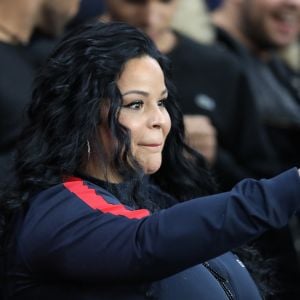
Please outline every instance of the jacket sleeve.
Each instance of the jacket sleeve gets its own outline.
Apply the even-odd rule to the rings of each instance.
[[[278,228],[286,225],[290,216],[300,208],[300,181],[296,167],[270,180],[244,180],[234,187],[230,192],[194,199],[144,217],[143,210],[124,213],[121,203],[109,203],[96,209],[77,199],[78,196],[68,191],[68,195],[63,199],[53,195],[47,202],[43,201],[35,206],[35,210],[28,212],[19,241],[22,255],[31,271],[37,274],[54,274],[59,278],[84,282],[136,282],[146,280],[157,280],[217,256],[254,238],[271,228]],[[48,201],[49,207],[44,207]]]

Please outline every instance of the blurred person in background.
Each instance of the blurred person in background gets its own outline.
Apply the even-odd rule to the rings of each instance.
[[[17,137],[23,124],[23,111],[31,97],[31,87],[33,78],[36,71],[44,61],[50,51],[57,41],[56,37],[62,34],[65,25],[77,12],[79,4],[79,0],[1,0],[0,5],[0,110],[0,182],[3,183],[8,180],[12,180],[10,167],[12,163],[12,159]]]
[[[300,0],[246,0],[242,1],[226,0],[222,6],[213,13],[213,20],[217,28],[217,40],[236,57],[245,70],[255,99],[255,105],[261,119],[268,133],[268,140],[269,146],[276,154],[282,170],[287,169],[290,165],[300,164],[300,95],[298,89],[294,86],[293,75],[290,69],[283,63],[278,54],[281,49],[296,41],[300,31]]]
[[[284,48],[295,42],[299,35],[300,27],[300,0],[225,0],[221,6],[212,14],[213,20],[216,27],[218,43],[225,49],[233,55],[244,69],[255,100],[255,108],[266,131],[265,145],[276,158],[279,163],[280,170],[284,170],[295,164],[300,165],[300,99],[299,88],[295,84],[294,75],[278,54]],[[299,299],[300,295],[299,286],[300,277],[296,258],[292,251],[290,230],[283,234],[269,235],[270,241],[260,245],[263,252],[267,255],[275,255],[281,258],[281,263],[278,268],[281,274],[280,280],[291,293],[283,293],[279,299]],[[300,236],[293,236],[297,240]],[[295,231],[300,232],[297,227]]]

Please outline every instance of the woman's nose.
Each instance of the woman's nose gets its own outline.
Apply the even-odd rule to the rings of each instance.
[[[149,114],[149,124],[151,128],[161,128],[166,122],[166,118],[167,120],[165,113],[163,112],[161,107],[155,107],[157,108],[153,108]]]

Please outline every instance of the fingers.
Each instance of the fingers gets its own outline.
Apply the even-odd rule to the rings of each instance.
[[[209,164],[213,164],[215,160],[217,148],[217,143],[216,130],[208,117],[200,115],[184,115],[184,121],[186,132],[186,140],[189,145],[193,148],[201,153],[205,158]]]

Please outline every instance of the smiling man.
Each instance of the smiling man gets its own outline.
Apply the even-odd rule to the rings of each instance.
[[[221,8],[214,14],[215,23],[227,31],[248,48],[255,52],[258,56],[262,57],[268,54],[270,50],[284,47],[295,41],[300,31],[300,0],[227,0]],[[230,15],[232,18],[225,18]]]

